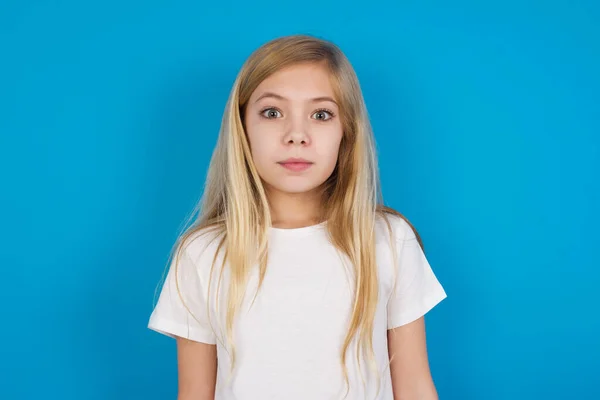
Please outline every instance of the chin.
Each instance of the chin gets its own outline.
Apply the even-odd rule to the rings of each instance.
[[[267,182],[268,186],[272,189],[281,192],[291,194],[298,194],[310,192],[318,188],[322,183],[316,182]]]

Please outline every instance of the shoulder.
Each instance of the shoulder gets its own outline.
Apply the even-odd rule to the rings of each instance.
[[[408,241],[415,240],[421,244],[421,240],[417,231],[411,222],[403,215],[397,211],[388,207],[380,207],[377,213],[375,225],[376,237],[376,242],[386,241],[390,244],[390,238],[392,243],[397,243],[403,241]]]
[[[197,227],[191,228],[179,238],[175,251],[179,251],[180,257],[186,257],[194,266],[199,267],[208,263],[210,265],[223,247],[223,239],[224,235],[222,227],[215,225],[205,227]]]

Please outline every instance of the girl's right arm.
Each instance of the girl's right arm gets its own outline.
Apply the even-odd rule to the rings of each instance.
[[[177,337],[178,389],[178,400],[214,400],[217,368],[217,354],[215,345],[208,344]]]
[[[178,400],[214,400],[217,370],[217,359],[216,338],[210,324],[206,300],[206,296],[200,275],[204,268],[195,251],[193,258],[198,261],[193,261],[186,247],[174,257],[161,290],[159,298],[148,323],[148,328],[176,339],[177,353],[178,388]]]

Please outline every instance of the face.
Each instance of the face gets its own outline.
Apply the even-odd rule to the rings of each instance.
[[[253,160],[267,190],[271,191],[275,190],[286,193],[300,193],[309,192],[320,187],[332,173],[336,165],[343,130],[339,115],[339,109],[326,67],[319,64],[298,64],[283,69],[270,76],[261,83],[252,94],[247,105],[244,117],[247,135],[250,143]]]

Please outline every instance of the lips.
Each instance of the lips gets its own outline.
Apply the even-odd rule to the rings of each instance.
[[[307,160],[300,158],[289,158],[289,159],[279,162],[278,164],[289,170],[293,171],[298,172],[306,170],[311,167],[313,163]]]

